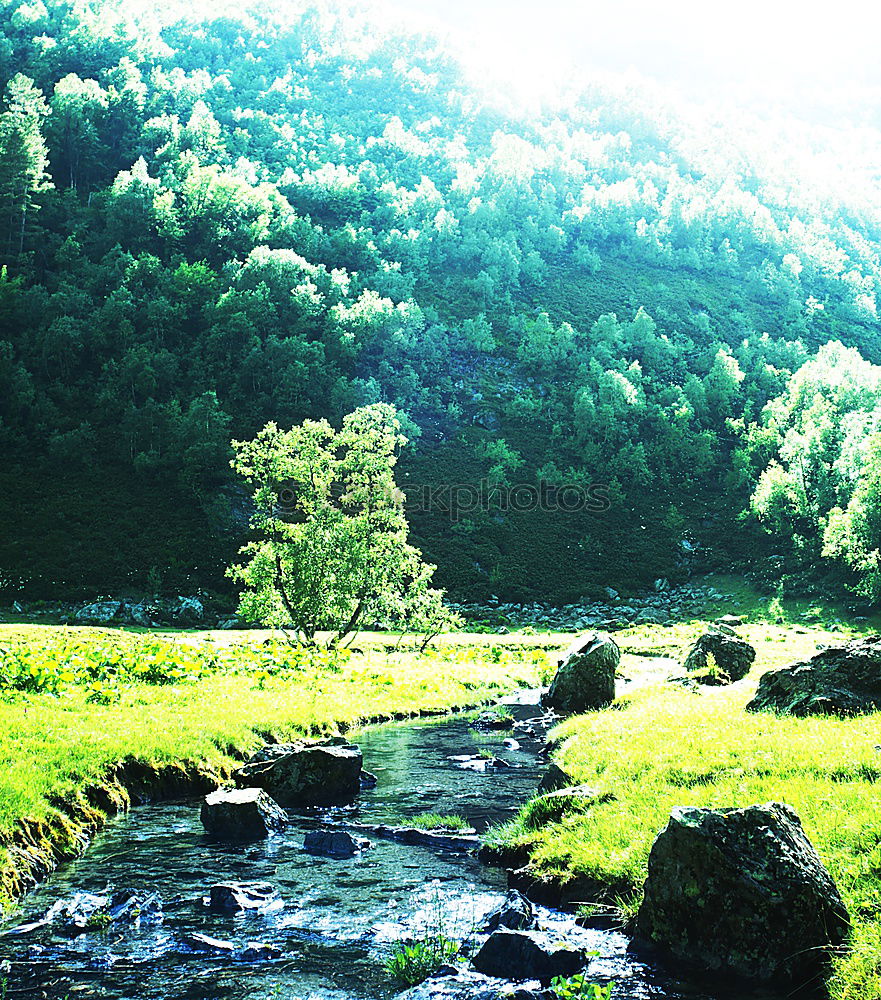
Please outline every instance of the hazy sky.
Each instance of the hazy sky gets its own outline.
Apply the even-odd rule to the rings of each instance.
[[[552,92],[560,81],[580,69],[621,72],[631,69],[699,97],[723,98],[754,103],[767,99],[801,108],[860,107],[860,117],[881,121],[881,60],[877,54],[881,40],[881,5],[851,0],[822,4],[751,0],[647,2],[643,0],[591,0],[581,3],[570,0],[506,0],[389,0],[392,5],[412,16],[426,15],[446,28],[470,51],[470,60],[479,70],[523,92]]]

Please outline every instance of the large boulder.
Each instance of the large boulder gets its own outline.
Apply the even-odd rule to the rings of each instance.
[[[638,936],[676,959],[692,963],[709,971],[766,983],[800,985],[814,978],[846,936],[850,920],[835,884],[807,838],[794,809],[778,802],[738,809],[676,808],[651,848],[644,898],[637,917]]]
[[[876,635],[823,650],[808,660],[766,673],[761,677],[755,697],[747,706],[749,711],[767,710],[798,716],[821,714],[851,715],[877,711],[881,706],[881,636]]]
[[[359,792],[363,759],[360,749],[341,738],[315,743],[301,741],[293,743],[267,745],[251,757],[247,763],[232,773],[236,784],[241,787],[252,786],[264,788],[277,800],[287,805],[329,805],[352,801]]]
[[[503,903],[495,910],[489,914],[483,926],[484,931],[492,932],[502,927],[514,930],[523,930],[533,928],[536,924],[536,920],[531,903],[523,894],[516,890],[509,890]]]
[[[547,693],[543,698],[543,704],[565,714],[572,714],[607,707],[615,698],[615,675],[620,659],[620,650],[611,637],[603,633],[596,632],[577,638],[560,658],[559,666]]]
[[[200,819],[207,832],[217,837],[233,840],[245,840],[263,838],[273,831],[284,829],[287,824],[287,814],[261,787],[234,789],[220,789],[206,796],[200,811]]]
[[[472,960],[473,967],[484,975],[516,981],[535,980],[547,985],[555,976],[569,977],[580,971],[585,965],[588,956],[581,950],[568,948],[564,945],[550,944],[540,935],[533,932],[501,928],[494,931],[484,943]]]
[[[689,672],[707,672],[711,655],[717,668],[715,672],[705,674],[702,679],[704,683],[722,684],[739,680],[746,676],[756,656],[756,651],[751,645],[735,636],[719,631],[713,631],[701,635],[690,649],[683,663],[684,669]]]

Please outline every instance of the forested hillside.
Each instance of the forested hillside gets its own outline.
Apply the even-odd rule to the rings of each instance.
[[[872,498],[881,495],[881,348],[876,303],[881,287],[881,208],[837,165],[871,149],[878,136],[865,129],[854,151],[840,137],[745,120],[718,124],[623,85],[588,86],[540,114],[522,114],[465,84],[454,60],[429,38],[393,32],[360,8],[336,15],[296,5],[188,24],[112,3],[13,3],[2,4],[0,148],[0,585],[37,595],[68,590],[218,588],[247,521],[247,500],[232,480],[230,439],[251,436],[270,419],[283,426],[321,415],[337,423],[357,405],[386,400],[401,408],[411,442],[399,464],[402,484],[599,485],[608,509],[505,511],[496,492],[475,510],[410,510],[415,541],[438,567],[437,580],[459,595],[567,600],[607,585],[634,587],[683,573],[690,557],[722,561],[772,552],[789,569],[825,560],[874,597],[880,529]],[[767,153],[768,135],[778,136],[778,157]]]

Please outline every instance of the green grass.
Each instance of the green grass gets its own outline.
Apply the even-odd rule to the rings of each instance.
[[[410,942],[396,942],[385,964],[386,969],[392,978],[406,985],[411,986],[421,983],[434,973],[443,965],[453,960],[460,947],[459,942],[440,933]]]
[[[114,766],[133,760],[157,769],[181,764],[222,775],[271,735],[275,740],[349,730],[371,721],[481,704],[535,680],[536,664],[546,658],[542,651],[495,646],[470,649],[453,644],[421,656],[412,652],[387,653],[381,645],[356,653],[304,656],[283,642],[255,643],[225,636],[222,644],[203,634],[188,633],[164,639],[109,629],[67,629],[49,626],[0,626],[0,665],[8,679],[0,695],[0,884],[7,900],[17,887],[10,845],[27,820],[27,841],[41,851],[56,849],[62,856],[76,850],[76,836],[85,826],[97,827],[104,817],[88,802],[87,789],[105,784]],[[139,654],[150,649],[150,684],[139,679]],[[21,683],[46,681],[38,690],[19,690]]]
[[[463,816],[455,814],[442,814],[434,812],[429,812],[415,815],[410,822],[415,828],[433,831],[458,832],[470,829],[470,825]]]
[[[798,719],[743,711],[763,670],[812,655],[818,643],[845,639],[817,628],[800,630],[761,624],[739,630],[757,647],[757,660],[748,679],[736,685],[692,691],[639,673],[651,670],[652,656],[662,652],[681,659],[695,628],[630,630],[619,639],[631,653],[622,660],[622,672],[636,680],[612,709],[566,720],[552,735],[562,741],[558,761],[576,779],[609,795],[585,808],[555,810],[529,804],[514,821],[494,833],[493,840],[527,847],[535,869],[564,882],[580,875],[608,886],[608,903],[621,893],[631,913],[638,903],[650,846],[675,805],[741,806],[773,800],[788,802],[797,810],[807,833],[838,884],[854,922],[851,953],[836,962],[829,988],[836,1000],[876,1000],[881,994],[881,815],[878,805],[881,782],[878,717]]]

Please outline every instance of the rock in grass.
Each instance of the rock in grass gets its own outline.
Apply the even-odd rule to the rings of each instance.
[[[854,715],[881,710],[881,636],[872,636],[820,651],[809,660],[768,672],[761,677],[755,697],[747,706],[748,711],[768,710],[797,716],[821,714]]]
[[[701,679],[704,683],[721,684],[740,680],[748,673],[756,655],[755,649],[748,643],[734,636],[717,631],[706,633],[699,637],[689,651],[682,666],[689,673],[708,670],[711,655],[717,669],[715,673],[707,675]]]
[[[315,830],[306,833],[304,841],[304,850],[310,853],[319,854],[335,857],[350,857],[363,850],[368,848],[372,845],[368,839],[354,837],[345,831],[337,831]]]
[[[605,633],[590,633],[575,640],[562,656],[549,690],[542,700],[544,705],[551,707],[563,714],[572,714],[607,707],[615,698],[615,675],[620,659],[620,651],[616,643]]]
[[[248,762],[232,774],[238,787],[262,787],[279,801],[287,805],[327,805],[349,802],[359,794],[363,759],[359,747],[335,739],[317,743],[301,742],[281,744],[268,744],[250,758]]]
[[[488,915],[483,927],[485,931],[492,932],[502,927],[515,930],[525,930],[534,927],[536,922],[531,903],[523,894],[516,890],[510,890],[507,894],[504,902],[500,907]]]
[[[743,620],[741,616],[730,614],[726,614],[716,619],[716,625],[723,626],[730,628],[734,628],[743,624]]]
[[[849,926],[849,917],[835,884],[804,833],[797,814],[787,804],[771,803],[739,809],[676,808],[651,848],[643,901],[637,917],[638,936],[675,958],[695,964],[711,972],[766,983],[794,986],[805,984],[822,971],[832,952],[843,943]]]
[[[208,832],[217,837],[233,840],[261,839],[275,830],[282,830],[287,824],[287,814],[262,788],[241,788],[236,789],[220,789],[207,795],[201,807],[200,816],[203,825]]]
[[[535,980],[547,985],[556,976],[569,977],[582,969],[586,961],[586,955],[582,950],[550,945],[534,932],[504,929],[495,930],[484,943],[472,960],[473,967],[484,975],[516,981]]]
[[[538,793],[541,794],[574,785],[575,781],[565,770],[555,763],[551,762],[549,765],[538,787]]]

